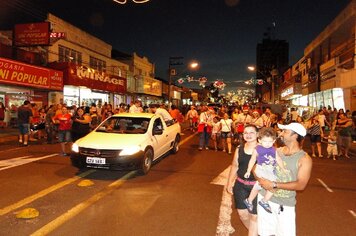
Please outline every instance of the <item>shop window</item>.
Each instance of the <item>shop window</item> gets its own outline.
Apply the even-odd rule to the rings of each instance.
[[[81,65],[82,63],[82,53],[64,46],[60,45],[59,46],[59,62],[72,62],[78,65]]]
[[[106,70],[106,62],[97,58],[90,56],[90,67],[94,69],[98,70],[102,72],[105,72]]]

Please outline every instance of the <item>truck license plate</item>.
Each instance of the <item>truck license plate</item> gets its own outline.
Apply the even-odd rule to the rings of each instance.
[[[106,164],[106,159],[104,158],[91,157],[87,157],[86,159],[86,163],[89,164]]]

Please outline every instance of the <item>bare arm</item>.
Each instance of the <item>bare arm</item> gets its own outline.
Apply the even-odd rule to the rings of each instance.
[[[250,176],[250,174],[254,165],[255,165],[257,156],[257,152],[258,151],[254,150],[251,157],[249,161],[247,170],[244,176],[245,178],[249,178]]]
[[[76,121],[83,124],[87,124],[91,122],[91,116],[84,114],[86,115],[83,115],[84,120],[76,119]]]
[[[234,184],[237,177],[237,172],[239,167],[238,160],[239,156],[238,151],[238,149],[236,149],[232,163],[230,167],[230,170],[226,187],[227,192],[231,194],[233,194],[232,188]]]
[[[288,182],[284,183],[280,182],[277,183],[277,189],[291,190],[293,191],[304,190],[310,178],[312,166],[312,160],[308,154],[307,154],[299,160],[298,167],[297,179],[296,181]],[[267,190],[273,190],[273,182],[265,179],[260,179],[258,180],[261,186]]]
[[[278,165],[281,169],[285,170],[285,168],[283,164],[283,162],[280,156],[276,150],[276,161]]]

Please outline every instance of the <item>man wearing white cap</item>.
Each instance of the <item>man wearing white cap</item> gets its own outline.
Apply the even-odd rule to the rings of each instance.
[[[290,171],[284,172],[278,168],[276,169],[277,181],[273,182],[265,179],[260,179],[258,180],[260,184],[265,190],[262,190],[261,195],[258,196],[259,200],[262,198],[266,190],[274,191],[274,194],[270,201],[270,205],[272,209],[272,213],[269,213],[259,206],[257,210],[258,214],[258,234],[261,236],[273,235],[278,236],[296,236],[295,214],[296,196],[296,191],[304,190],[309,180],[312,167],[312,161],[309,155],[301,149],[299,143],[306,136],[306,130],[300,123],[291,123],[287,125],[277,125],[282,130],[280,137],[285,145],[277,150],[284,164],[285,168]]]

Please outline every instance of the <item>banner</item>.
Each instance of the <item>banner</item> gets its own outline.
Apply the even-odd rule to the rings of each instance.
[[[22,86],[28,86],[38,88],[48,89],[53,90],[63,90],[63,72],[46,68],[34,66],[8,59],[0,58],[0,81],[1,83],[17,85]]]
[[[48,46],[50,42],[50,23],[48,22],[43,22],[39,23],[19,24],[15,25],[14,32],[14,45],[17,46],[40,46],[38,45]]]

